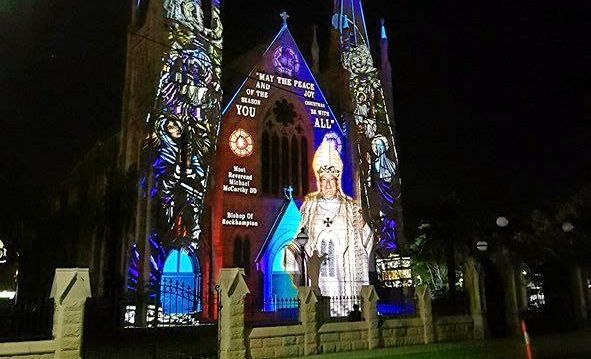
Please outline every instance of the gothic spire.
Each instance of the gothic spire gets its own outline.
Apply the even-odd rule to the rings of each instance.
[[[334,6],[335,12],[332,19],[332,25],[340,34],[340,40],[341,46],[345,47],[356,44],[365,44],[369,49],[369,44],[361,0],[335,0]]]
[[[393,97],[392,70],[390,60],[389,61],[388,38],[387,33],[385,25],[385,21],[382,17],[380,20],[380,39],[379,43],[380,49],[380,64],[381,80],[384,91],[388,112],[392,117],[393,113]]]

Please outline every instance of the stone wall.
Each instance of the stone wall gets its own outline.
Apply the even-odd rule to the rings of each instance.
[[[319,330],[320,340],[320,353],[328,353],[348,351],[368,349],[368,332],[365,322],[339,322],[335,323],[327,323],[322,325]]]
[[[300,356],[304,356],[304,329],[302,325],[294,325],[290,326],[251,328],[247,333],[246,346],[247,357],[254,359],[268,359]],[[366,322],[349,322],[323,323],[318,330],[318,353],[333,353],[368,349],[368,333]],[[419,316],[410,318],[390,319],[383,320],[379,326],[382,347],[392,347],[421,344],[425,343],[423,320]],[[449,316],[435,319],[435,335],[438,342],[469,340],[473,339],[473,324],[471,316]]]
[[[0,359],[79,359],[81,355],[81,349],[83,333],[85,299],[90,298],[90,285],[88,269],[77,269],[56,269],[50,297],[54,299],[54,320],[52,330],[53,340],[48,340],[25,342],[0,343]]]
[[[55,352],[55,344],[54,340],[46,340],[42,341],[24,342],[4,343],[0,343],[0,358],[7,359],[53,359]]]
[[[376,308],[378,297],[373,286],[363,286],[361,293],[364,320],[356,322],[323,323],[322,318],[318,290],[310,287],[299,287],[298,292],[300,307],[299,315],[301,325],[266,327],[244,329],[244,296],[249,292],[244,277],[243,269],[223,269],[220,277],[221,313],[218,324],[220,328],[220,358],[235,358],[268,359],[350,351],[428,343],[436,341],[468,340],[474,338],[474,324],[471,316],[461,316],[432,318],[430,297],[425,287],[417,287],[418,299],[418,316],[409,318],[383,319],[378,317]]]
[[[453,341],[472,340],[474,337],[474,327],[472,317],[465,315],[461,315],[457,316],[452,316],[437,318],[435,321],[435,329],[436,337],[438,342],[446,342]]]
[[[304,329],[302,325],[293,325],[291,326],[269,327],[252,328],[247,335],[247,350],[252,358],[278,358],[300,356],[304,356]]]
[[[384,320],[381,329],[384,347],[392,347],[425,343],[424,338],[424,328],[422,319],[417,317],[415,318],[389,319]]]

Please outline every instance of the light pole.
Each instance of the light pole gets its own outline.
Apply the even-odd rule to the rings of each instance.
[[[300,233],[298,233],[295,239],[299,247],[300,251],[301,263],[301,267],[300,286],[304,287],[307,283],[306,282],[305,257],[305,245],[308,241],[309,237],[305,231],[305,227],[302,227]]]

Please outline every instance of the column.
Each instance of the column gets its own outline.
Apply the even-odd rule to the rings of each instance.
[[[377,303],[379,299],[378,295],[373,285],[364,285],[361,290],[361,294],[363,307],[362,309],[363,313],[363,317],[367,325],[368,335],[368,349],[374,349],[380,347],[380,336],[381,338],[379,327],[377,309]]]
[[[521,332],[519,315],[518,294],[515,276],[515,269],[516,267],[513,262],[509,260],[510,256],[509,251],[505,248],[503,248],[502,255],[505,259],[501,259],[499,262],[499,268],[502,274],[504,282],[505,294],[506,317],[507,325],[507,334],[510,335],[520,336]]]
[[[586,328],[587,324],[587,311],[585,295],[585,287],[586,283],[583,282],[583,278],[580,265],[578,263],[574,263],[571,268],[571,294],[573,298],[573,306],[575,317],[575,321],[578,329]]]
[[[233,358],[232,359],[246,358],[246,349],[244,319],[245,307],[245,296],[250,292],[246,284],[244,269],[240,268],[222,268],[219,279],[219,292],[221,309],[218,320],[220,348],[219,349],[219,359]]]
[[[419,285],[415,287],[415,292],[418,298],[418,309],[420,317],[423,323],[424,333],[424,340],[425,344],[433,343],[435,340],[435,336],[433,320],[432,311],[431,301],[431,297],[427,285]]]
[[[320,326],[320,307],[318,299],[320,297],[318,290],[311,287],[298,287],[298,298],[300,302],[300,322],[302,323],[304,330],[304,354],[308,355],[319,354],[319,337],[318,330]]]
[[[73,268],[71,269],[56,269],[52,286],[50,297],[54,299],[54,304],[53,335],[56,346],[55,359],[76,359],[81,357],[81,352],[84,322],[84,313],[86,300],[91,297],[91,292],[89,274],[88,268]]]
[[[468,295],[470,313],[473,321],[473,339],[484,339],[485,333],[484,317],[482,311],[482,302],[480,282],[480,274],[478,269],[478,265],[473,257],[468,257],[464,265],[464,283],[465,289]]]

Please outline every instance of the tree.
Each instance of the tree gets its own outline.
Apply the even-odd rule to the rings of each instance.
[[[426,210],[423,222],[418,228],[418,232],[415,240],[411,247],[411,253],[415,261],[421,262],[422,270],[428,272],[429,279],[436,288],[441,286],[437,281],[442,279],[442,275],[446,276],[449,298],[452,303],[456,301],[456,284],[458,280],[456,272],[456,267],[469,252],[472,244],[471,234],[473,229],[473,219],[465,213],[460,200],[455,193],[455,191],[441,197],[431,208]],[[444,270],[439,266],[444,263]]]

